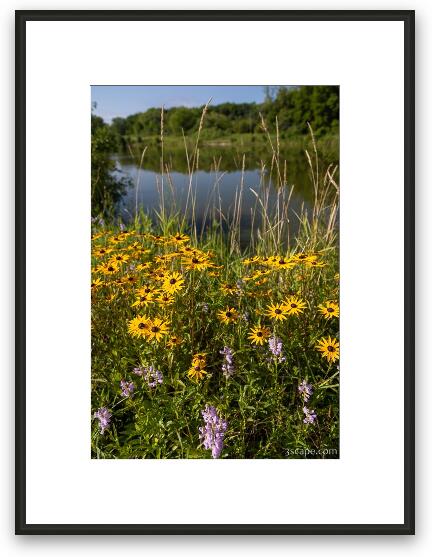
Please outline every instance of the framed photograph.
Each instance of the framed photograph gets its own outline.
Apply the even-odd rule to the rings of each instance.
[[[16,534],[414,534],[414,11],[17,11],[16,20]]]

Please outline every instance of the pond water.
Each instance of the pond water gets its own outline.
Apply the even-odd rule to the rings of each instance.
[[[144,156],[141,170],[139,170],[139,158],[126,153],[120,153],[113,155],[119,171],[130,178],[132,184],[121,201],[120,210],[123,221],[127,222],[134,219],[136,206],[155,218],[155,212],[160,210],[162,186],[164,191],[165,209],[174,208],[183,215],[188,208],[187,221],[191,219],[190,191],[190,180],[184,155],[177,159],[168,152],[165,156],[169,169],[169,176],[161,176],[157,158]],[[195,198],[195,218],[199,234],[204,227],[208,226],[212,216],[218,220],[220,212],[229,220],[233,214],[237,192],[242,180],[242,157],[232,150],[226,149],[221,152],[220,148],[216,154],[209,149],[205,151],[205,157],[200,153],[200,169],[193,174],[191,188]],[[257,197],[254,192],[263,194],[263,188],[268,191],[268,213],[272,214],[275,209],[277,194],[269,174],[270,161],[265,161],[257,153],[250,151],[245,154],[245,169],[243,175],[243,193],[241,211],[241,243],[244,247],[249,241],[253,226],[255,232],[260,223],[259,217],[251,217],[257,204]],[[292,184],[294,188],[291,198],[289,214],[291,234],[295,234],[298,227],[298,217],[303,208],[310,210],[313,199],[313,190],[308,165],[304,151],[300,151],[290,154],[287,160],[287,197]],[[261,168],[264,161],[265,167],[264,173]]]

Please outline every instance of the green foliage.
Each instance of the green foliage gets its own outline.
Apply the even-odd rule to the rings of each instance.
[[[117,146],[116,138],[110,127],[105,124],[101,118],[92,114],[91,119],[91,197],[92,217],[97,217],[112,218],[116,212],[116,205],[121,198],[129,184],[129,180],[116,173],[116,166],[110,155],[116,150]]]

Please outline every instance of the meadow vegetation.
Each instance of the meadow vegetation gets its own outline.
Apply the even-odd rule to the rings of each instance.
[[[251,239],[245,248],[240,241],[242,204],[245,182],[240,178],[231,212],[223,214],[217,202],[219,182],[198,227],[195,211],[196,180],[206,120],[210,113],[208,104],[202,110],[192,138],[183,142],[185,164],[190,179],[186,209],[181,211],[176,203],[175,184],[166,160],[169,155],[164,129],[166,125],[164,110],[159,111],[160,179],[157,184],[161,204],[153,216],[136,204],[135,220],[126,226],[103,208],[93,212],[92,227],[91,329],[92,333],[92,422],[91,445],[93,458],[338,458],[339,437],[339,282],[337,165],[322,166],[316,139],[309,126],[312,148],[304,152],[304,161],[309,167],[314,199],[312,210],[293,215],[289,208],[293,187],[288,185],[288,168],[281,152],[281,136],[278,117],[269,125],[263,113],[258,114],[260,128],[271,163],[262,167],[262,179],[256,188]],[[276,201],[270,204],[269,187],[276,188]],[[290,233],[293,218],[299,223],[295,237]],[[140,169],[145,159],[147,146],[141,146]],[[239,165],[244,170],[244,156]]]

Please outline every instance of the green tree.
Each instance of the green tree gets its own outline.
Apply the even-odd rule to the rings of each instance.
[[[118,174],[114,160],[111,158],[111,154],[116,150],[117,144],[116,139],[110,127],[104,123],[103,119],[93,114],[91,116],[91,205],[92,217],[102,216],[106,219],[114,218],[116,212],[116,208],[118,203],[130,182],[128,179]]]

